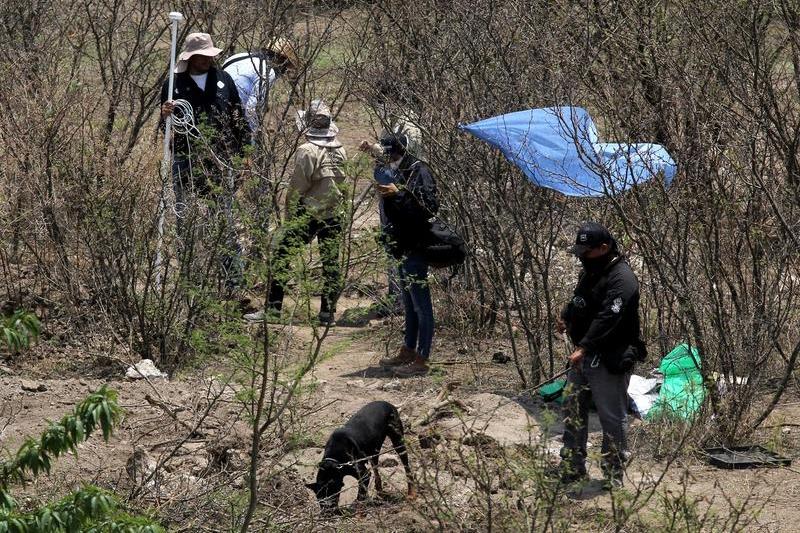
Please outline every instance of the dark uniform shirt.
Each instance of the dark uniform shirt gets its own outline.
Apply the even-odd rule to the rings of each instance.
[[[599,356],[609,370],[616,373],[628,371],[636,360],[643,360],[646,355],[644,345],[640,340],[640,322],[638,313],[639,301],[639,283],[631,268],[622,256],[616,256],[599,272],[582,270],[571,300],[563,310],[562,317],[566,324],[568,333],[573,343],[585,349],[589,357]]]
[[[175,75],[172,98],[167,98],[168,80],[163,85],[161,95],[161,104],[170,99],[182,99],[188,101],[193,109],[195,124],[205,139],[191,141],[187,135],[176,134],[174,138],[174,149],[177,158],[199,157],[211,162],[214,157],[207,153],[206,147],[211,148],[218,158],[227,163],[235,156],[242,156],[246,145],[249,141],[249,132],[237,87],[229,74],[213,67],[208,72],[204,90],[200,89],[187,71]]]
[[[391,250],[394,256],[398,258],[417,249],[424,243],[423,239],[427,236],[430,228],[430,219],[435,216],[439,209],[437,186],[430,169],[427,164],[410,155],[406,155],[401,161],[398,170],[396,183],[401,191],[393,196],[384,199],[384,208],[389,224],[385,230],[392,242]]]

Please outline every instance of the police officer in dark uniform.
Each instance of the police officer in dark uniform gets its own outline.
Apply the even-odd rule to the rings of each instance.
[[[605,227],[595,222],[587,222],[579,228],[575,244],[569,251],[576,255],[583,265],[573,297],[564,309],[558,322],[559,331],[568,333],[575,347],[569,358],[567,397],[564,406],[565,424],[561,463],[556,471],[562,482],[569,483],[586,478],[586,450],[588,435],[588,413],[591,398],[595,403],[603,431],[602,450],[602,465],[606,487],[621,486],[627,452],[626,429],[628,402],[627,390],[634,362],[646,358],[645,346],[640,340],[639,303],[639,286],[637,278],[619,250],[616,241]]]

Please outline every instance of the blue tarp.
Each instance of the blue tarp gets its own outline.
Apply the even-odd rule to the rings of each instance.
[[[514,164],[520,168],[535,185],[553,189],[570,196],[595,197],[615,194],[626,190],[638,183],[645,182],[662,173],[665,186],[670,186],[677,167],[666,149],[660,145],[647,143],[628,144],[599,142],[596,128],[586,109],[575,107],[553,107],[514,112],[459,127],[497,148]]]

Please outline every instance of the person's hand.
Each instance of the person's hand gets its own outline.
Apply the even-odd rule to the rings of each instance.
[[[391,183],[386,185],[377,184],[377,190],[381,197],[386,198],[394,196],[399,193],[399,190],[395,183]]]
[[[358,148],[359,150],[363,152],[367,152],[370,150],[371,144],[368,140],[363,140],[360,144]]]
[[[573,352],[568,358],[570,366],[571,367],[579,371],[580,371],[582,361],[585,354],[585,349],[582,347],[577,347]]]
[[[564,320],[560,317],[556,317],[556,329],[557,333],[562,335],[565,333],[566,329],[566,324]]]
[[[161,105],[161,118],[165,118],[173,113],[175,105],[174,101],[170,100]]]

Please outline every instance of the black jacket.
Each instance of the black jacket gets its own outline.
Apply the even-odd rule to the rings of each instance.
[[[406,155],[401,161],[398,171],[398,180],[396,184],[401,189],[399,193],[384,200],[384,208],[390,226],[385,230],[392,244],[391,248],[394,256],[399,258],[419,248],[422,244],[430,229],[430,219],[435,216],[439,208],[437,186],[430,169],[427,164],[410,155]]]
[[[230,75],[223,71],[213,67],[209,70],[204,91],[199,88],[187,71],[175,75],[172,100],[182,99],[187,101],[192,105],[196,126],[205,125],[199,128],[207,141],[191,140],[191,146],[187,135],[178,134],[174,136],[174,149],[177,158],[199,157],[206,161],[212,161],[213,157],[205,150],[206,143],[223,162],[230,162],[233,157],[244,155],[244,148],[249,141],[249,133],[238,91]],[[161,89],[161,103],[167,102],[168,79]]]
[[[599,355],[602,361],[611,372],[619,373],[630,370],[635,360],[643,360],[645,356],[645,348],[640,339],[640,322],[638,313],[639,301],[639,283],[631,268],[622,256],[615,256],[601,272],[595,273],[582,270],[571,301],[567,304],[562,313],[562,318],[567,325],[567,330],[574,345],[584,347],[589,357]]]

